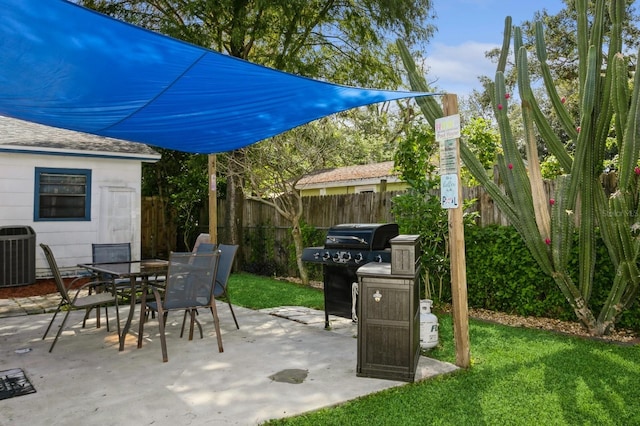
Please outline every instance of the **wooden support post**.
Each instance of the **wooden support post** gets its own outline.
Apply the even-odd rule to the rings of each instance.
[[[460,176],[458,172],[458,207],[449,209],[448,217],[452,296],[454,334],[456,349],[456,365],[462,368],[468,368],[470,364],[470,353],[467,286],[466,275],[465,243],[464,238],[462,194],[462,186],[460,180]],[[444,117],[458,114],[458,104],[456,95],[446,94],[443,100],[443,107]],[[459,144],[459,139],[456,143],[457,154],[455,158],[460,159]]]
[[[209,228],[210,242],[216,244],[217,244],[217,197],[216,174],[216,154],[209,154],[208,159],[209,192]]]

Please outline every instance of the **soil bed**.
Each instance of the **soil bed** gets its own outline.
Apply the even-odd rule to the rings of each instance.
[[[57,288],[54,279],[39,279],[33,284],[20,286],[4,287],[0,287],[0,299],[16,298],[40,296],[53,293],[57,293]],[[85,283],[87,279],[78,280],[74,285],[74,289]],[[75,278],[65,278],[64,280],[66,285],[70,285]]]

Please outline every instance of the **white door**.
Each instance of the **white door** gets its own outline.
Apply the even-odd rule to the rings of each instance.
[[[121,187],[102,187],[101,194],[99,229],[98,237],[100,243],[114,243],[131,242],[133,249],[133,244],[136,240],[136,228],[134,218],[136,213],[135,190],[131,188]]]

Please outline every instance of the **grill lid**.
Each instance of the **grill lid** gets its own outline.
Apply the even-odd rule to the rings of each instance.
[[[390,247],[390,239],[399,235],[399,229],[397,223],[390,223],[386,224],[342,224],[331,227],[328,231],[325,242],[325,248],[344,248],[366,250],[383,250]]]

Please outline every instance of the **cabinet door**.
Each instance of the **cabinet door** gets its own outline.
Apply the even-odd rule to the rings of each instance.
[[[363,305],[362,315],[368,320],[378,320],[388,322],[393,322],[398,321],[407,324],[414,319],[411,311],[412,305],[413,286],[411,280],[399,280],[387,281],[376,279],[363,279],[362,291],[360,295],[360,301]]]
[[[386,279],[370,278],[365,278],[362,282],[360,301],[362,305],[360,321],[362,325],[361,348],[363,357],[362,362],[364,366],[382,370],[390,373],[397,370],[402,371],[410,367],[412,337],[411,332],[414,316],[411,311],[411,296],[413,292],[413,286],[411,280],[384,278]]]

